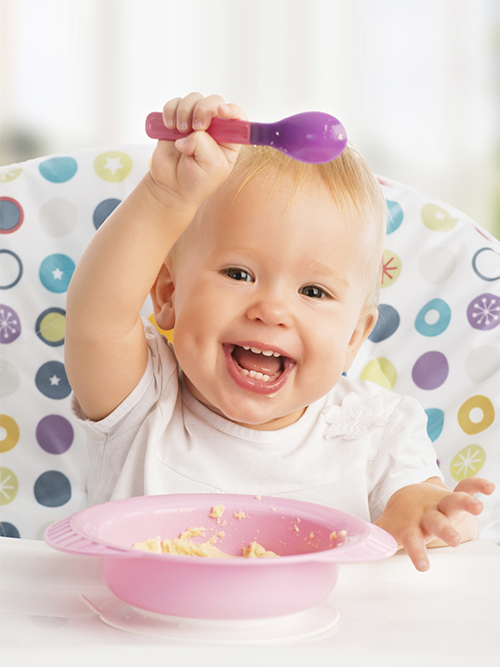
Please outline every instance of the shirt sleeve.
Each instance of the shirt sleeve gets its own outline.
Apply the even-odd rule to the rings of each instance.
[[[437,464],[436,452],[427,433],[427,416],[421,405],[415,399],[405,396],[399,400],[392,412],[377,449],[370,455],[371,461],[367,468],[370,515],[372,521],[376,521],[382,513],[389,498],[398,490],[408,485],[423,482],[433,476],[445,481]]]
[[[148,348],[148,361],[144,374],[134,389],[114,411],[100,421],[94,421],[87,419],[74,395],[72,399],[72,412],[77,423],[86,432],[90,463],[90,472],[88,484],[89,503],[101,502],[109,498],[124,467],[139,430],[160,402],[162,417],[168,419],[168,415],[173,411],[177,398],[178,390],[178,367],[172,347],[150,322],[144,320],[145,332]]]

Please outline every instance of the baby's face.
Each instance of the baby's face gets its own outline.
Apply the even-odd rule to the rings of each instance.
[[[350,221],[336,209],[330,195],[320,186],[300,190],[290,204],[291,183],[279,181],[274,192],[263,174],[259,174],[248,183],[233,201],[234,187],[218,193],[200,210],[197,229],[171,269],[174,284],[173,303],[175,320],[174,343],[176,354],[190,392],[212,410],[235,422],[252,428],[272,430],[290,425],[299,419],[307,406],[327,393],[350,365],[359,347],[375,323],[377,309],[364,307],[367,287],[363,265],[367,242],[360,223]]]

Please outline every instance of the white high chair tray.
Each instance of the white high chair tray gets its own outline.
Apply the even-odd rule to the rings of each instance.
[[[243,667],[252,665],[302,667],[306,661],[318,666],[411,667],[424,664],[430,667],[497,666],[500,646],[498,630],[500,622],[500,547],[497,540],[485,540],[463,544],[455,549],[447,548],[430,550],[431,569],[425,573],[416,572],[404,552],[384,561],[341,566],[338,584],[326,604],[337,610],[340,619],[324,633],[301,641],[285,641],[256,644],[251,641],[207,643],[182,641],[182,631],[165,639],[134,634],[108,626],[80,599],[82,594],[99,608],[116,606],[117,600],[103,584],[97,560],[55,552],[43,542],[5,538],[0,540],[0,558],[3,576],[0,585],[0,627],[3,664],[71,665],[75,667],[112,663],[125,667],[140,664],[171,664]],[[282,618],[276,625],[281,632],[284,625]]]

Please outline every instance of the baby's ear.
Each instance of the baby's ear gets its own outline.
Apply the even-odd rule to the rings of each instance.
[[[159,272],[150,293],[153,304],[155,320],[159,328],[167,331],[173,329],[175,320],[174,299],[174,294],[175,288],[171,270],[164,262]]]
[[[347,371],[351,366],[362,344],[370,334],[373,329],[374,328],[378,318],[378,309],[372,306],[367,306],[362,312],[349,342],[346,355],[346,361],[344,371]]]

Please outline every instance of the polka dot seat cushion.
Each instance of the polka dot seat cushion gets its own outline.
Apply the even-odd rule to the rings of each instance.
[[[41,538],[46,527],[55,520],[85,507],[88,460],[84,433],[71,422],[70,389],[64,366],[65,303],[68,286],[76,264],[94,232],[147,171],[153,147],[149,144],[110,150],[86,150],[73,155],[34,160],[8,168],[0,168],[0,449],[0,534],[28,538]],[[153,309],[146,303],[144,314],[149,317]]]
[[[88,464],[84,433],[73,424],[69,404],[70,388],[64,369],[65,296],[75,265],[94,232],[147,171],[153,144],[90,150],[69,155],[35,160],[0,170],[0,535],[40,539],[46,526],[57,519],[85,507]],[[447,483],[453,487],[463,478],[478,474],[500,482],[499,386],[500,370],[500,245],[464,215],[405,186],[381,179],[388,203],[388,227],[379,321],[348,374],[415,397],[423,404],[428,416],[428,430]],[[482,537],[500,535],[500,492],[486,499],[482,520]],[[149,318],[153,310],[148,298],[142,313]]]
[[[423,405],[428,417],[428,433],[436,448],[438,460],[448,486],[453,488],[463,479],[476,475],[485,477],[500,486],[500,310],[500,243],[463,214],[449,206],[429,198],[401,184],[380,178],[388,206],[387,234],[379,308],[379,321],[363,346],[348,376],[372,381],[399,393],[413,396]],[[497,537],[500,533],[500,487],[494,495],[484,498],[485,509],[481,518],[481,537]]]

